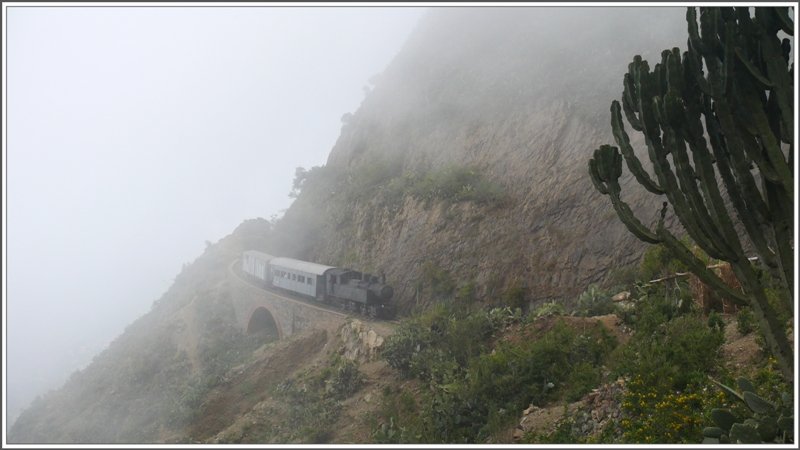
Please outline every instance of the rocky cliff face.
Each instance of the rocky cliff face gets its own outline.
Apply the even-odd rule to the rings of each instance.
[[[300,236],[286,243],[285,250],[302,258],[385,272],[404,308],[436,300],[429,289],[446,278],[445,289],[474,284],[476,295],[490,301],[512,286],[526,288],[530,301],[572,298],[590,283],[604,281],[610,270],[636,261],[643,247],[618,220],[608,200],[593,189],[586,167],[592,151],[602,143],[611,143],[609,105],[622,94],[622,75],[634,54],[641,54],[655,65],[663,48],[685,47],[684,9],[552,8],[441,8],[425,17],[390,66],[370,81],[375,84],[356,113],[345,115],[341,135],[324,167],[310,171],[303,182],[300,195],[283,220],[284,233]],[[637,187],[630,177],[624,180],[623,191],[634,210],[645,220],[655,219],[660,202]],[[477,194],[492,193],[485,202],[480,195],[446,192],[454,178],[442,174],[463,170],[480,180],[464,187]]]

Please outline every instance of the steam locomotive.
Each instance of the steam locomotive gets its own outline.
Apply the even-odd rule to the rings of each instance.
[[[276,257],[259,251],[249,250],[242,254],[242,271],[252,279],[267,288],[287,291],[319,302],[336,306],[345,310],[376,318],[392,319],[397,312],[393,301],[393,288],[385,283],[385,278],[349,269],[340,268],[283,257]]]

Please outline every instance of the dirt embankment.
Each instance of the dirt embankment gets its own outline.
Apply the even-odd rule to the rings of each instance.
[[[283,341],[277,342],[255,352],[251,363],[231,369],[223,383],[212,391],[203,405],[196,421],[191,425],[187,434],[193,442],[202,442],[235,422],[258,403],[266,398],[272,387],[284,380],[294,371],[300,367],[308,364],[313,360],[313,356],[321,352],[328,340],[328,333],[324,330],[310,330]]]

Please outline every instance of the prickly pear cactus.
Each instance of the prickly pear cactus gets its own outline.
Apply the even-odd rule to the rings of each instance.
[[[718,444],[722,443],[749,444],[767,443],[772,444],[793,443],[793,429],[794,423],[792,397],[788,394],[783,394],[779,404],[772,403],[756,394],[753,384],[745,378],[739,378],[737,382],[739,391],[716,381],[712,380],[725,391],[746,405],[752,413],[752,417],[744,418],[737,417],[729,409],[713,409],[711,414],[716,426],[703,429],[704,444]]]

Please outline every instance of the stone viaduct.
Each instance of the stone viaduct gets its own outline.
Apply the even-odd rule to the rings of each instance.
[[[241,260],[237,259],[228,266],[228,278],[237,321],[242,329],[248,332],[253,332],[268,328],[275,328],[280,339],[290,336],[294,333],[308,328],[321,329],[335,329],[344,323],[348,315],[342,312],[331,310],[266,290],[245,279],[239,269]]]

